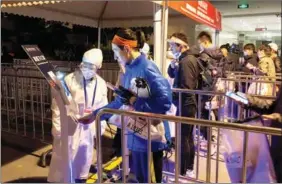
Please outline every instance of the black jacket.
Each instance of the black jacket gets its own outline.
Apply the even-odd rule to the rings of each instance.
[[[209,49],[205,49],[202,53],[201,51],[200,56],[199,58],[202,62],[204,65],[210,69],[219,67],[223,67],[224,65],[224,57],[220,49],[215,48],[211,48]]]
[[[212,86],[216,83],[216,79],[220,77],[225,77],[224,72],[224,66],[225,64],[224,57],[220,49],[214,48],[209,48],[211,49],[206,49],[200,53],[199,57],[198,59],[203,66],[206,71],[206,72],[201,75],[199,84],[199,89],[204,90],[213,90],[213,88]],[[212,74],[212,71],[217,71],[217,74]],[[203,71],[201,67],[200,73],[201,72]]]
[[[224,58],[224,71],[235,71],[239,63],[239,56],[236,54],[232,53],[228,53],[227,57]]]
[[[271,102],[270,100],[265,100],[255,97],[253,97],[249,95],[247,95],[247,98],[249,102],[249,105],[244,108],[246,108],[250,109],[258,113],[259,114],[266,114],[279,113],[281,116],[282,112],[282,88],[280,88],[279,92],[275,101]],[[282,136],[273,136],[272,143],[272,147],[278,147],[282,149]],[[282,128],[282,123],[274,121],[273,121],[271,126],[275,128]],[[282,152],[280,149],[280,154],[282,157]]]
[[[181,54],[179,58],[179,65],[177,75],[177,80],[176,86],[177,88],[186,89],[191,89],[193,90],[198,89],[199,82],[198,82],[200,74],[200,70],[197,62],[197,58],[199,53],[199,50],[195,47],[191,47],[189,50]],[[183,106],[190,105],[196,105],[196,100],[195,95],[189,94],[183,94],[182,97],[182,102]]]
[[[248,63],[252,64],[254,66],[258,67],[258,62],[259,60],[257,54],[254,54],[250,56],[244,56],[244,58],[247,62]],[[242,72],[248,73],[252,73],[253,72],[244,66],[242,69]]]

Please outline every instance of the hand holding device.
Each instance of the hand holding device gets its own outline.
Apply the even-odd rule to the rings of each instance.
[[[136,98],[137,95],[131,91],[121,86],[118,87],[118,88],[113,85],[109,83],[107,83],[107,87],[114,91],[114,93],[116,93],[122,100],[122,101],[125,105],[129,105],[133,103],[133,98]]]
[[[225,95],[239,103],[246,105],[248,105],[249,102],[248,101],[245,95],[246,94],[240,93],[236,93],[229,91],[225,93]]]

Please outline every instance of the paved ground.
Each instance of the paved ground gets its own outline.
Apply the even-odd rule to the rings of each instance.
[[[48,171],[49,167],[43,168],[38,165],[41,154],[50,149],[53,146],[46,144],[42,143],[36,140],[2,132],[1,157],[1,182],[12,182],[29,183],[33,182],[35,183],[42,182],[46,182],[46,176],[48,175]],[[111,148],[112,140],[110,139],[111,135],[107,134],[107,137],[102,138],[103,144],[103,153],[104,151],[103,159],[105,163],[109,159],[109,155],[112,154]],[[95,158],[96,154],[94,154],[93,163],[97,159]]]
[[[46,182],[46,178],[48,171],[48,167],[46,168],[39,167],[38,165],[39,158],[42,153],[51,148],[51,146],[44,144],[39,141],[34,140],[13,135],[5,133],[2,133],[2,140],[1,151],[2,155],[1,159],[2,163],[1,172],[1,182],[10,182],[31,183]],[[219,175],[218,182],[224,182],[222,183],[230,182],[226,168],[224,162],[219,162]],[[206,157],[200,157],[199,162],[199,179],[204,180],[206,179]],[[108,138],[104,138],[103,141],[104,144],[103,153],[106,153],[103,160],[105,161],[110,158],[108,156],[112,153],[110,147],[111,143],[110,134],[108,134]],[[215,160],[212,160],[211,167],[211,182],[215,182],[215,173],[216,164]],[[196,166],[196,160],[195,163]]]
[[[24,138],[19,139],[19,138],[13,135],[6,135],[2,133],[2,137],[1,152],[2,154],[1,159],[2,163],[1,172],[1,182],[46,182],[46,177],[48,172],[48,168],[44,168],[37,166],[39,159],[40,154],[47,150],[50,146],[38,143],[36,141]],[[21,144],[18,143],[21,142]]]

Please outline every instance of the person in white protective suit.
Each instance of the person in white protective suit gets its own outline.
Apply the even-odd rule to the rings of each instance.
[[[59,108],[54,98],[53,98],[51,107],[52,111],[52,121],[53,125],[52,129],[53,141],[53,151],[48,178],[48,182],[63,182],[63,173],[61,163],[64,156],[62,153],[61,140],[63,136],[69,136],[61,134],[61,123],[68,123],[69,131],[73,132],[69,138],[69,150],[72,174],[73,179],[77,182],[85,182],[88,176],[90,167],[92,163],[94,147],[95,123],[92,123],[88,125],[65,122],[60,122],[60,113]],[[64,81],[66,90],[71,94],[73,100],[71,105],[75,107],[75,115],[77,119],[91,112],[108,104],[106,82],[101,77],[96,74],[97,70],[101,68],[103,57],[100,49],[92,49],[86,52],[85,52],[79,69],[65,77]],[[106,126],[106,122],[102,121],[102,134],[105,130]]]

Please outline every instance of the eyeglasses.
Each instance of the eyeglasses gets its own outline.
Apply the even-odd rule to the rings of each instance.
[[[97,67],[95,65],[91,64],[82,63],[80,66],[81,69],[86,69],[93,70],[97,70]]]

